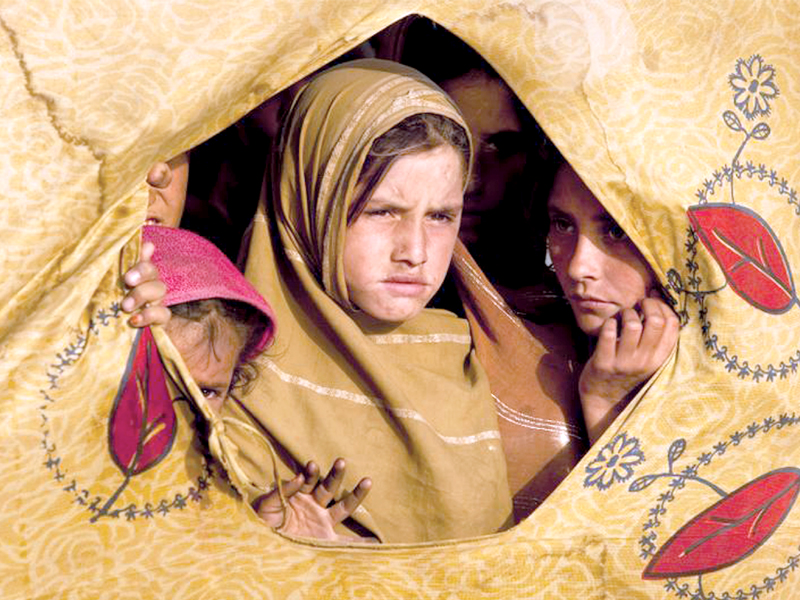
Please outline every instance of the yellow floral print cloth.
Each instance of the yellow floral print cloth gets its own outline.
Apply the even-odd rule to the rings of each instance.
[[[0,213],[0,404],[0,596],[7,599],[52,598],[607,598],[788,599],[797,597],[800,559],[800,415],[800,310],[795,277],[800,269],[800,12],[794,0],[649,1],[639,0],[414,0],[343,2],[338,0],[134,1],[8,0],[0,6],[0,90],[3,186]],[[674,356],[531,518],[510,531],[474,539],[421,545],[338,547],[286,539],[266,528],[203,458],[187,401],[162,399],[198,394],[163,332],[138,333],[128,328],[117,306],[123,295],[119,274],[134,262],[146,204],[145,174],[151,164],[195,145],[234,121],[272,94],[412,12],[422,14],[457,33],[488,58],[639,247],[672,296],[685,324]],[[140,416],[147,385],[162,401],[134,430],[142,446],[124,445],[114,426],[123,409]],[[237,481],[235,448],[227,442],[224,422],[212,421],[211,448]],[[171,378],[159,372],[154,340]]]

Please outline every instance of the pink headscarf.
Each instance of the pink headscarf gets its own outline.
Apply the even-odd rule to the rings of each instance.
[[[215,245],[199,235],[186,230],[156,226],[143,226],[143,241],[150,241],[156,246],[152,261],[158,270],[160,278],[168,288],[163,303],[168,306],[199,300],[217,298],[234,300],[246,303],[261,311],[268,318],[268,325],[251,355],[243,358],[248,360],[265,349],[273,339],[275,332],[275,322],[273,310],[265,300],[253,287],[244,276]]]

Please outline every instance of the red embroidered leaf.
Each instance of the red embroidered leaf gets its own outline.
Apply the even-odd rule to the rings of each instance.
[[[157,464],[169,453],[176,433],[176,418],[166,380],[166,375],[149,328],[144,328],[138,335],[129,359],[129,364],[114,403],[109,424],[109,450],[114,461],[126,478],[139,474]]]
[[[751,554],[767,540],[778,528],[794,504],[800,490],[800,469],[789,467],[772,471],[742,486],[688,522],[662,546],[646,567],[642,575],[643,579],[673,578],[717,571],[738,562]]]
[[[729,204],[705,204],[690,207],[688,211],[689,218],[702,241],[717,261],[735,292],[750,304],[768,313],[778,314],[788,311],[797,301],[790,268],[779,240],[769,226],[755,212],[740,206]]]

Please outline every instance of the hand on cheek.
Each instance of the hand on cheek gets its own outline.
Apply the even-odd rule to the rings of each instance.
[[[607,319],[602,325],[595,350],[582,372],[579,383],[579,387],[584,416],[590,439],[593,443],[645,381],[650,378],[669,356],[678,341],[679,321],[673,310],[661,300],[656,298],[645,298],[641,304],[641,314],[632,308],[625,309],[616,317]]]
[[[159,278],[158,271],[151,261],[155,248],[152,243],[146,242],[142,246],[139,262],[126,273],[123,278],[126,285],[131,288],[123,300],[121,305],[123,310],[128,313],[133,313],[128,323],[135,327],[143,327],[154,324],[165,325],[171,317],[171,311],[161,303],[166,293],[166,286]]]

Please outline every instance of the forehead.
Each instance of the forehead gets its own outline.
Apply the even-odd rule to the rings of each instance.
[[[576,218],[590,220],[597,220],[610,218],[609,214],[603,206],[570,166],[566,164],[561,166],[556,175],[551,193],[548,199],[548,207],[568,214]]]
[[[476,136],[485,136],[501,131],[515,131],[520,129],[521,125],[515,109],[510,89],[500,79],[492,78],[481,72],[474,71],[460,77],[444,82],[441,87],[450,95],[464,115],[465,119]]]
[[[434,199],[446,202],[463,200],[462,189],[464,166],[459,152],[450,145],[442,145],[435,148],[402,156],[396,159],[372,193],[370,200],[380,201],[390,198],[403,198],[411,202]]]
[[[208,317],[199,322],[177,316],[173,316],[165,327],[166,331],[176,348],[180,352],[191,371],[193,366],[204,369],[213,365],[224,369],[231,365],[235,366],[244,343],[237,331],[227,320],[214,316]]]

